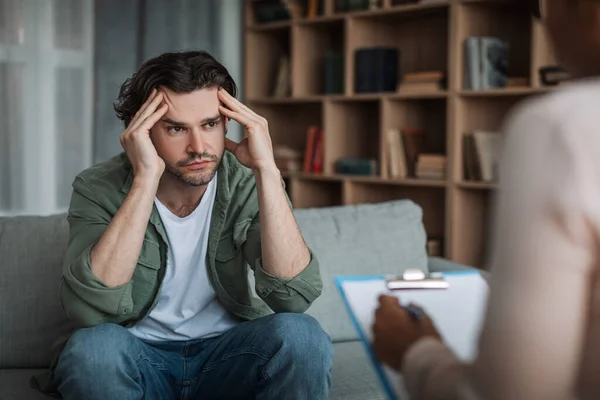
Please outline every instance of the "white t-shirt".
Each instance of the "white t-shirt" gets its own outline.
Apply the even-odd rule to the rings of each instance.
[[[162,341],[180,341],[217,336],[235,325],[237,320],[223,308],[217,299],[208,278],[206,264],[208,240],[212,210],[216,195],[216,174],[214,179],[210,182],[204,195],[196,209],[188,216],[181,218],[175,215],[156,198],[155,203],[168,235],[169,247],[166,273],[159,295],[158,302],[150,314],[129,330],[136,336],[145,340]]]

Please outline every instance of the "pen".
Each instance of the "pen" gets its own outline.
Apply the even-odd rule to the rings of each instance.
[[[423,313],[419,310],[415,308],[410,305],[402,307],[408,312],[408,313],[410,317],[414,320],[419,320],[423,317]]]

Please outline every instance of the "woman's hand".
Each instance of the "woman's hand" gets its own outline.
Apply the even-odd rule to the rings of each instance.
[[[375,353],[379,360],[394,369],[400,371],[405,355],[411,346],[420,339],[429,336],[442,340],[432,320],[425,313],[422,309],[414,305],[406,307],[402,307],[399,302],[398,298],[394,296],[382,295],[379,299],[379,306],[375,314],[375,321],[373,327],[373,346]]]

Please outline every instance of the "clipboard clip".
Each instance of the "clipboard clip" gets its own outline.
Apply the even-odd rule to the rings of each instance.
[[[441,290],[449,288],[449,283],[439,274],[431,274],[427,275],[422,271],[418,269],[406,269],[401,278],[391,278],[386,280],[386,285],[389,290],[429,290],[434,289]]]

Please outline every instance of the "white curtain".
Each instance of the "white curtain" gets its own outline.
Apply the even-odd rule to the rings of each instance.
[[[71,193],[71,182],[77,173],[91,164],[92,154],[93,16],[93,0],[0,0],[0,215],[27,214],[47,214],[66,211]]]

